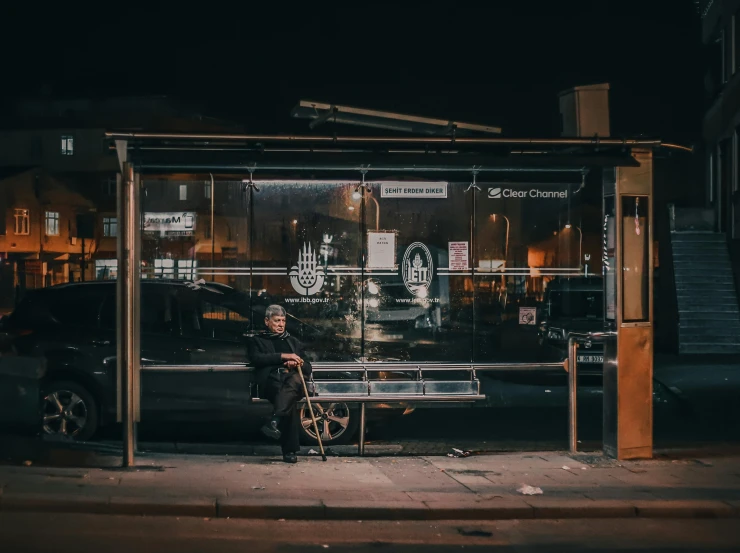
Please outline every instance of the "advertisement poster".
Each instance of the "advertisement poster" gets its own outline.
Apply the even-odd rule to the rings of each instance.
[[[469,257],[469,244],[466,240],[461,242],[448,242],[449,258],[449,268],[451,271],[458,270],[469,270],[469,265],[468,261]]]
[[[144,214],[144,232],[152,232],[159,233],[164,236],[189,236],[193,234],[195,230],[196,212],[161,212],[153,213],[149,212]]]
[[[368,268],[395,268],[396,264],[396,233],[392,232],[371,232],[368,232]]]
[[[519,307],[519,325],[536,325],[536,308],[532,307]]]

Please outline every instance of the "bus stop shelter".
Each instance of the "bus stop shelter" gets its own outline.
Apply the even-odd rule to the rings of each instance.
[[[124,428],[124,467],[134,463],[134,424],[139,418],[140,324],[142,237],[149,223],[147,205],[157,200],[146,187],[154,179],[160,187],[186,180],[210,183],[211,212],[206,225],[211,243],[197,264],[192,244],[191,274],[204,279],[225,279],[248,292],[251,299],[264,289],[283,300],[287,308],[344,336],[348,358],[399,366],[408,361],[445,364],[462,362],[482,370],[510,370],[533,361],[526,358],[544,288],[549,280],[603,275],[604,301],[599,340],[604,340],[604,450],[619,459],[652,456],[653,251],[652,153],[663,145],[657,140],[598,138],[512,139],[508,138],[240,135],[108,132],[109,147],[117,154],[121,169],[118,190],[118,336],[119,416]],[[228,259],[224,246],[216,262],[215,231],[216,183],[230,182],[229,195],[219,200],[239,224]],[[413,347],[397,349],[399,320],[428,337],[412,339]]]

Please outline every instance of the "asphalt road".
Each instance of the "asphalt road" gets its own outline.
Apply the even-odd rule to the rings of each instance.
[[[453,551],[565,552],[582,551],[703,551],[722,552],[737,551],[740,546],[740,529],[735,520],[659,520],[641,519],[623,520],[566,520],[558,521],[514,520],[486,522],[456,521],[410,522],[368,521],[318,522],[157,517],[151,518],[141,517],[13,513],[0,513],[0,542],[4,551],[71,553],[100,552],[112,553],[209,552],[301,552],[324,551],[375,552],[382,551],[431,553]]]

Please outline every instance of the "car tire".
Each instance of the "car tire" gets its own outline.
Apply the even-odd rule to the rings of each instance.
[[[99,409],[94,397],[84,386],[72,381],[59,380],[50,382],[43,387],[42,398],[42,410],[44,418],[42,424],[42,434],[52,439],[82,441],[89,440],[97,431],[99,423]]]
[[[311,401],[314,412],[322,439],[324,447],[349,443],[357,433],[359,422],[359,409],[350,407],[347,403],[322,403],[319,398],[315,398],[320,401]],[[304,445],[318,445],[315,432],[307,404],[302,404],[299,410],[301,425],[300,443]]]

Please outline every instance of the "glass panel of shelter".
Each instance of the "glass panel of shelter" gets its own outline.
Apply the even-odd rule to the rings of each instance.
[[[273,302],[283,305],[288,313],[287,330],[302,341],[315,361],[355,361],[361,358],[362,320],[360,213],[359,205],[351,199],[358,183],[299,181],[259,182],[251,195],[253,219],[252,230],[254,239],[251,263],[251,293],[254,309],[254,332],[264,329],[263,316],[265,307]]]
[[[475,337],[473,357],[475,362],[533,362],[554,360],[543,354],[539,327],[547,312],[546,293],[549,284],[584,277],[585,263],[589,262],[591,275],[597,270],[598,232],[589,234],[584,244],[586,225],[597,231],[600,218],[600,206],[589,207],[582,205],[577,192],[581,184],[489,182],[480,184],[474,215],[475,253],[474,261]],[[568,295],[563,295],[561,301],[569,301]]]
[[[580,202],[579,183],[549,185],[480,183],[477,190],[467,182],[445,183],[444,192],[400,194],[371,181],[365,194],[365,222],[361,221],[362,190],[358,180],[261,180],[253,188],[238,180],[183,180],[144,180],[142,277],[183,282],[202,281],[210,288],[228,285],[240,295],[223,301],[209,288],[210,299],[196,302],[197,312],[188,316],[187,335],[201,332],[206,340],[229,335],[235,343],[245,334],[262,331],[265,306],[278,302],[289,311],[288,329],[302,340],[315,360],[331,361],[526,362],[538,360],[538,327],[544,314],[547,285],[553,281],[600,274],[601,207]],[[188,186],[183,200],[181,184]]]

